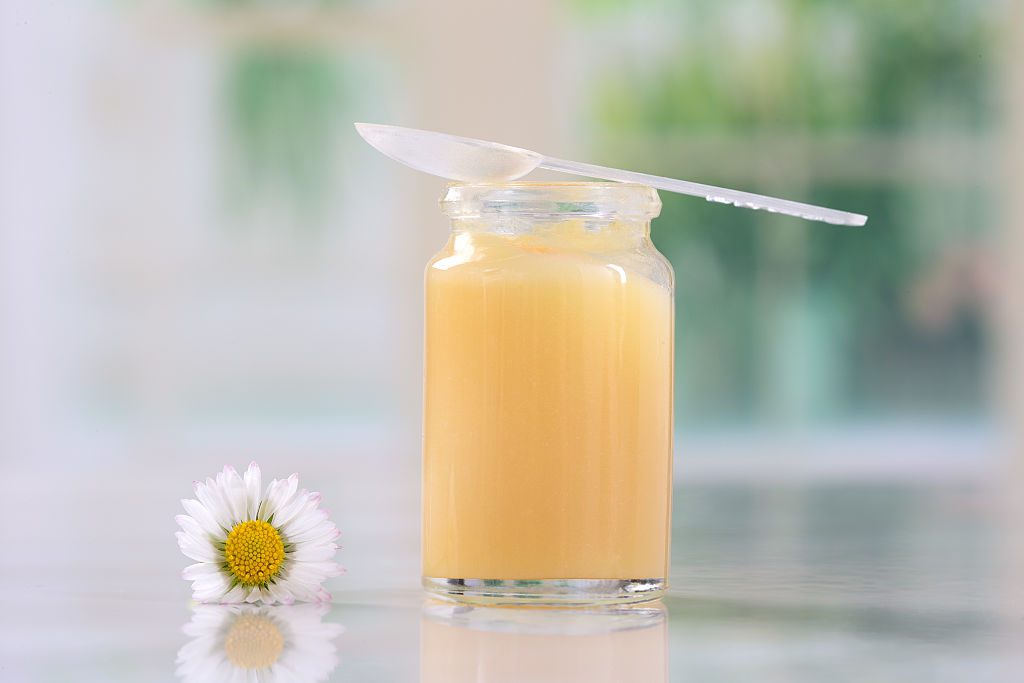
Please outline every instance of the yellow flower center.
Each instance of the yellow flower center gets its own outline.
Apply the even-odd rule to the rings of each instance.
[[[279,573],[284,557],[284,545],[280,534],[271,524],[261,520],[251,520],[238,523],[228,534],[224,549],[227,568],[243,586],[264,586]]]
[[[274,664],[283,650],[284,638],[277,626],[267,617],[257,614],[243,614],[234,621],[224,641],[224,647],[227,657],[235,667],[247,669],[267,668]]]

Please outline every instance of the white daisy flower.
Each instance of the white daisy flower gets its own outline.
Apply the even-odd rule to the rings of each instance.
[[[178,651],[176,674],[187,683],[220,683],[224,682],[255,683],[315,682],[325,680],[339,664],[334,639],[344,631],[342,625],[321,620],[329,608],[323,603],[291,606],[219,605],[198,605],[191,620],[183,628],[184,633],[193,638]]]
[[[320,494],[298,489],[298,477],[294,474],[285,480],[274,480],[262,491],[260,467],[251,462],[243,478],[229,465],[213,479],[194,483],[196,498],[181,501],[188,514],[175,517],[182,530],[175,534],[183,554],[198,562],[185,568],[182,577],[191,581],[195,601],[228,603],[257,602],[290,604],[296,601],[323,602],[331,599],[321,583],[343,571],[333,558],[338,548],[335,542],[340,532],[324,510],[319,510]]]

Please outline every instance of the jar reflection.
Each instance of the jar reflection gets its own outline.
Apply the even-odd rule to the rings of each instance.
[[[630,608],[575,610],[490,608],[458,606],[431,602],[424,607],[421,622],[420,683],[572,683],[576,681],[599,683],[638,681],[661,683],[667,680],[667,630],[666,609],[659,603]]]

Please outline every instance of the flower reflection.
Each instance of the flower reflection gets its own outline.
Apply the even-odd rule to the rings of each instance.
[[[340,624],[322,621],[329,608],[323,604],[303,604],[292,606],[221,605],[200,605],[195,608],[192,619],[182,629],[192,639],[179,650],[177,658],[177,675],[187,683],[200,683],[230,681],[266,683],[292,681],[305,683],[325,680],[339,664],[334,639],[344,630]]]
[[[586,610],[485,608],[460,606],[431,602],[424,609],[421,622],[420,683],[553,683],[642,681],[646,683],[664,683],[667,679],[667,638],[665,608],[659,603],[645,606]]]

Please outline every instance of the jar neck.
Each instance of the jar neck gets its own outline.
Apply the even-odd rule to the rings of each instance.
[[[518,214],[514,216],[503,215],[452,218],[451,230],[457,244],[469,244],[492,240],[501,240],[560,249],[574,249],[584,251],[608,251],[632,248],[650,240],[650,221],[642,218],[604,218],[550,215],[530,215]]]
[[[566,250],[601,251],[629,249],[649,240],[650,220],[660,212],[661,204],[656,191],[646,186],[621,183],[596,182],[543,183],[518,181],[506,183],[450,184],[440,203],[442,210],[450,217],[456,247],[513,241],[524,246]]]

